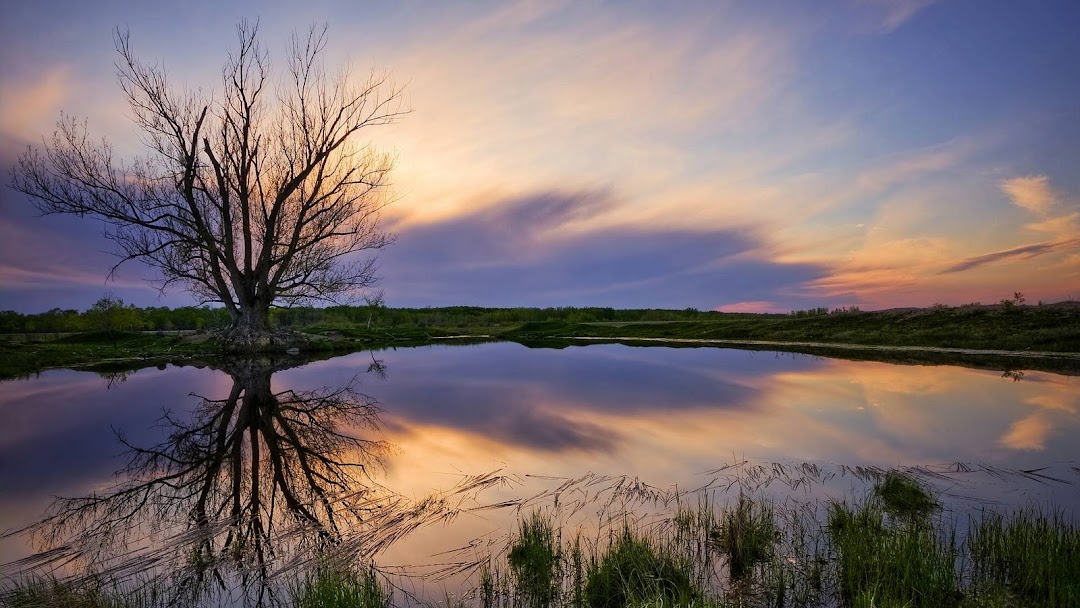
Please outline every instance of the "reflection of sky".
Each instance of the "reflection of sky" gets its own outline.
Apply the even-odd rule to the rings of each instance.
[[[399,448],[388,464],[388,486],[413,496],[451,485],[461,473],[480,473],[502,468],[505,473],[574,476],[587,472],[634,475],[655,486],[694,485],[703,472],[736,459],[892,466],[965,462],[1026,469],[1080,458],[1080,449],[1072,440],[1080,431],[1080,384],[1072,377],[1029,371],[1019,383],[992,372],[951,367],[905,366],[710,348],[678,349],[596,345],[555,350],[529,349],[513,343],[400,349],[374,353],[389,367],[386,381],[365,373],[372,355],[359,352],[275,374],[275,390],[341,386],[358,375],[361,389],[383,403],[383,433]],[[86,372],[56,371],[2,385],[0,411],[6,424],[0,429],[0,486],[6,489],[0,507],[6,527],[28,522],[41,513],[51,495],[80,493],[110,482],[122,459],[112,429],[119,429],[135,445],[150,445],[168,432],[156,424],[165,406],[182,416],[198,401],[188,393],[223,398],[232,384],[228,376],[214,370],[170,367],[165,371],[147,368],[108,388],[106,380]]]

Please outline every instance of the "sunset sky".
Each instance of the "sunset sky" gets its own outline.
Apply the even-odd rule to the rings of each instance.
[[[6,2],[0,10],[0,157],[5,185],[0,195],[0,308],[36,313],[55,307],[85,309],[107,290],[141,306],[184,305],[194,301],[181,290],[159,295],[146,269],[132,264],[106,285],[112,258],[99,221],[66,217],[39,217],[26,198],[6,187],[17,154],[49,135],[61,111],[87,119],[91,132],[108,138],[126,158],[142,152],[115,76],[113,30],[127,27],[138,56],[163,62],[178,85],[212,87],[235,40],[234,25],[242,18],[258,19],[263,41],[280,68],[288,33],[322,21],[330,24],[329,64],[387,68],[406,86],[411,115],[370,135],[398,155],[393,203],[383,219],[398,241],[379,256],[388,306],[482,305],[659,307],[780,312],[809,307],[857,305],[865,309],[999,301],[1020,290],[1030,302],[1080,298],[1080,3],[1073,0],[851,0],[731,2],[374,2],[216,3],[79,2]]]

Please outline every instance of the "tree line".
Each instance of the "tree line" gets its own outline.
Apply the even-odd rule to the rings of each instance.
[[[276,308],[269,311],[270,324],[274,327],[298,329],[314,328],[331,329],[337,327],[381,329],[403,327],[510,327],[529,322],[619,322],[703,320],[721,314],[692,308],[680,310],[660,309],[617,309],[609,307],[531,307],[493,308],[462,306],[430,308],[390,308],[374,304],[361,306],[306,307]],[[205,331],[227,328],[231,322],[230,314],[223,307],[193,306],[170,308],[166,306],[139,308],[113,296],[104,296],[86,311],[55,308],[43,313],[25,314],[10,310],[0,311],[0,333],[64,333],[109,330],[118,331],[169,331],[184,330]]]

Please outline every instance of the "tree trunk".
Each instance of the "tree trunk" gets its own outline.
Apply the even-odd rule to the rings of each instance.
[[[223,348],[232,352],[259,352],[279,350],[284,350],[292,346],[290,336],[285,332],[275,332],[271,330],[269,322],[268,306],[241,306],[238,314],[234,315],[232,326],[223,332],[221,336]]]
[[[268,308],[256,305],[251,307],[241,308],[239,313],[233,321],[232,330],[243,333],[252,334],[261,334],[270,333]]]

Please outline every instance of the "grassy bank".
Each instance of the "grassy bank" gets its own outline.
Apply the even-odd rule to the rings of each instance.
[[[1080,368],[1080,358],[1039,361],[1026,357],[1003,358],[957,353],[853,350],[829,345],[860,345],[870,347],[919,347],[1061,353],[1080,353],[1080,303],[1067,302],[1033,306],[1009,304],[881,311],[814,311],[788,315],[708,313],[693,311],[619,311],[611,309],[493,309],[458,307],[443,309],[382,309],[374,316],[361,308],[329,310],[290,328],[306,336],[302,350],[309,352],[341,353],[389,347],[430,344],[449,339],[506,339],[532,346],[562,347],[588,338],[633,344],[656,345],[648,340],[709,341],[741,348],[788,351],[834,357],[928,364],[943,363],[998,369],[1037,369],[1070,373]],[[137,332],[112,330],[62,334],[28,333],[7,335],[0,342],[0,378],[19,377],[52,367],[125,366],[132,368],[218,356],[223,350],[210,331]],[[768,345],[737,344],[741,341],[767,341]],[[540,318],[555,320],[514,322]],[[351,321],[351,313],[363,316]]]
[[[222,346],[210,332],[153,332],[95,331],[62,335],[17,335],[0,341],[0,379],[24,377],[50,368],[70,368],[108,373],[128,371],[171,363],[212,362],[223,357]],[[458,343],[470,340],[455,331],[430,328],[401,328],[397,330],[315,326],[303,334],[306,340],[301,350],[306,354],[338,354],[400,346],[418,346],[448,340]],[[477,337],[480,342],[487,338]]]
[[[578,337],[622,339],[665,338],[669,339],[798,342],[906,347],[935,347],[990,350],[1063,352],[1080,352],[1080,303],[1064,302],[1039,306],[1004,304],[989,306],[938,307],[925,309],[903,309],[867,312],[853,311],[825,314],[762,315],[750,314],[725,314],[701,320],[662,322],[532,322],[502,334],[507,338],[528,343]]]

